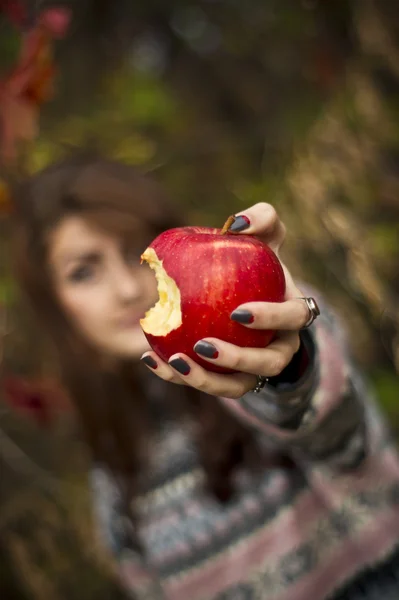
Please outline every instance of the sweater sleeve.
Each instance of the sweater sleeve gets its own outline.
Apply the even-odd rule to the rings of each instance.
[[[322,313],[310,329],[301,332],[302,349],[307,355],[307,367],[298,380],[288,383],[280,380],[272,385],[267,384],[260,394],[250,392],[238,400],[222,398],[222,402],[242,420],[259,432],[267,436],[268,441],[308,461],[328,463],[332,466],[345,469],[355,468],[365,457],[368,451],[368,437],[373,427],[377,427],[380,433],[385,430],[380,417],[376,420],[375,403],[369,388],[351,358],[344,329],[337,315],[315,293]]]

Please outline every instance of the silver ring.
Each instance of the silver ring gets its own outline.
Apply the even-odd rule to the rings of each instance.
[[[309,317],[307,321],[302,327],[302,329],[305,329],[311,326],[315,320],[320,314],[320,310],[315,299],[312,297],[299,297],[298,299],[305,301],[306,304],[309,311]]]
[[[258,375],[257,378],[256,386],[255,387],[252,391],[254,392],[252,393],[258,393],[263,389],[269,378],[264,376]]]

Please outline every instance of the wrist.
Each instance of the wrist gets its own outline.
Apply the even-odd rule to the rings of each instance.
[[[259,394],[250,392],[241,398],[241,406],[260,419],[272,423],[278,427],[293,430],[299,428],[305,414],[308,410],[318,381],[319,370],[316,344],[309,330],[300,331],[301,343],[300,349],[286,369],[278,376],[271,378]]]
[[[278,390],[287,390],[295,387],[313,366],[315,354],[315,346],[311,336],[308,330],[304,330],[299,333],[300,339],[300,348],[293,357],[291,361],[279,375],[268,378],[268,384]]]

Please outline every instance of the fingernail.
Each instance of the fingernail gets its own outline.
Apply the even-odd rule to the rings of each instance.
[[[232,320],[242,324],[249,324],[254,322],[254,317],[251,312],[245,309],[237,309],[231,313],[230,318]]]
[[[200,341],[196,343],[194,347],[194,351],[198,354],[204,357],[212,359],[216,359],[219,355],[219,353],[215,346],[211,343],[206,341]]]
[[[143,362],[148,366],[153,369],[156,369],[158,366],[157,362],[150,356],[149,355],[141,358],[142,362]]]
[[[183,375],[187,375],[189,374],[191,369],[187,362],[185,361],[181,358],[176,358],[171,360],[168,364],[181,374]]]
[[[250,226],[250,222],[249,218],[243,215],[239,215],[239,216],[233,218],[235,219],[231,226],[229,227],[229,231],[232,232],[240,232],[246,229]]]

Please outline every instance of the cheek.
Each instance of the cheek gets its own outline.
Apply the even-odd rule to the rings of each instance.
[[[107,305],[106,295],[97,290],[94,294],[93,290],[77,289],[73,289],[65,289],[60,291],[59,296],[61,302],[67,315],[74,324],[82,332],[92,337],[102,329],[104,328],[105,322],[104,316],[110,311]]]

